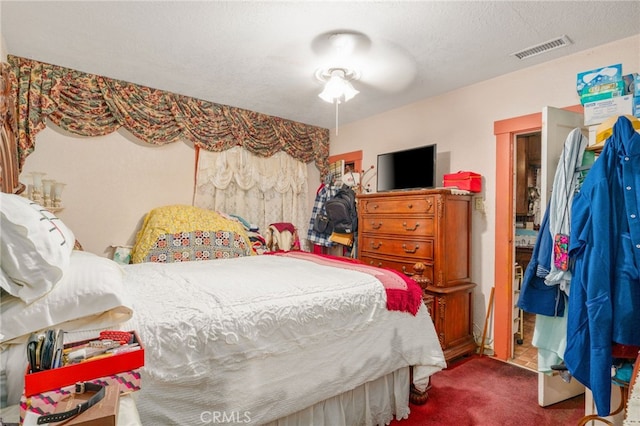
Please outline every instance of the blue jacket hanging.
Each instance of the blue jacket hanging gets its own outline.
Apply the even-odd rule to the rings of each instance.
[[[628,118],[620,116],[614,125],[612,135],[606,142],[600,155],[591,168],[573,202],[569,256],[575,260],[569,297],[567,344],[565,352],[565,363],[573,377],[592,390],[598,416],[607,416],[610,412],[612,352],[612,342],[629,345],[640,345],[640,203],[640,134],[636,133]]]
[[[565,296],[559,285],[554,285],[550,286],[545,283],[545,278],[548,274],[550,270],[551,255],[553,247],[553,243],[549,229],[549,208],[546,208],[533,251],[531,259],[524,273],[521,289],[517,305],[521,309],[530,313],[539,314],[549,316],[563,316],[565,307]]]

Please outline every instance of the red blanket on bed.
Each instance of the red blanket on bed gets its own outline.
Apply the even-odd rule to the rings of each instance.
[[[370,274],[375,277],[381,282],[385,289],[387,297],[387,309],[390,310],[408,312],[415,316],[418,311],[422,300],[422,291],[420,287],[414,280],[398,271],[366,265],[358,260],[349,258],[321,254],[317,254],[301,251],[290,251],[288,252],[270,252],[269,254],[284,256],[302,259],[314,262],[318,264],[348,269]]]

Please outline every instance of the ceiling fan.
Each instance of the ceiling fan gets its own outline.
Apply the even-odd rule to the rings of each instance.
[[[319,81],[324,83],[324,88],[318,96],[326,102],[335,104],[336,110],[336,135],[338,132],[338,105],[351,99],[363,90],[371,91],[376,90],[389,93],[403,90],[412,82],[416,74],[416,62],[406,51],[384,40],[373,41],[363,33],[347,30],[340,30],[321,34],[312,41],[312,50],[319,58],[314,77]]]
[[[337,30],[321,34],[312,41],[312,50],[318,57],[318,66],[314,72],[317,79],[328,84],[333,79],[340,78],[348,83],[357,82],[356,86],[363,90],[377,90],[385,92],[397,92],[406,88],[414,80],[416,73],[416,63],[413,57],[403,49],[385,40],[373,40],[364,34],[356,31],[346,30]]]

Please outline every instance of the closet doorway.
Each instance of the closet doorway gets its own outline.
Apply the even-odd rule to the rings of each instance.
[[[500,121],[494,122],[494,133],[496,137],[496,212],[494,270],[495,281],[494,342],[495,357],[507,361],[511,355],[514,343],[513,326],[514,301],[515,235],[515,178],[516,142],[517,136],[541,132],[540,208],[543,216],[550,193],[559,157],[567,136],[572,129],[583,126],[582,107],[579,105],[562,109],[545,107],[542,112]],[[539,405],[546,406],[578,394],[579,390],[568,387],[558,376],[549,376],[539,373]]]
[[[505,361],[511,356],[513,341],[513,329],[514,297],[513,288],[515,260],[515,178],[516,140],[519,135],[541,133],[540,204],[542,214],[549,198],[550,188],[557,164],[566,135],[576,124],[565,125],[553,123],[549,126],[549,111],[562,111],[555,108],[546,107],[544,120],[541,112],[494,122],[494,134],[496,138],[496,207],[494,271],[495,287],[494,312],[494,347],[495,357]],[[562,108],[566,111],[582,113],[582,105]],[[554,144],[547,146],[546,139],[556,140]],[[556,135],[565,132],[564,137]]]
[[[532,344],[535,315],[520,310],[515,307],[519,294],[520,286],[524,272],[531,258],[541,221],[540,195],[541,189],[541,132],[533,132],[516,136],[514,198],[514,237],[515,255],[514,278],[514,297],[513,330],[514,340],[511,353],[511,362],[526,368],[537,371],[537,350]]]

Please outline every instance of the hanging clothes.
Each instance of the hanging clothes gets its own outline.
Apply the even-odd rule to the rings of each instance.
[[[613,343],[640,346],[640,134],[636,133],[629,118],[621,116],[614,125],[612,134],[606,142],[600,155],[591,168],[573,201],[569,253],[574,262],[569,302],[565,364],[573,376],[592,391],[598,415],[605,416],[610,415],[612,351]]]
[[[532,339],[532,346],[537,347],[537,368],[539,372],[548,374],[553,372],[553,366],[562,365],[567,341],[566,337],[567,333],[567,312],[565,311],[564,315],[554,317],[542,315],[536,315],[535,322],[534,331]]]
[[[318,189],[312,210],[307,233],[307,240],[314,244],[325,247],[331,247],[335,244],[330,239],[330,234],[316,232],[314,229],[314,225],[317,215],[324,210],[324,204],[337,193],[337,187],[323,182]],[[332,179],[330,176],[329,183]]]
[[[565,317],[566,295],[571,277],[570,271],[559,270],[554,264],[553,257],[554,236],[558,233],[569,234],[570,214],[570,207],[581,176],[577,166],[582,164],[584,154],[588,141],[582,134],[580,128],[571,130],[565,141],[554,177],[551,197],[544,214],[530,261],[524,274],[520,296],[517,303],[518,307],[527,312],[553,317]],[[552,321],[549,325],[556,330],[553,334],[558,336],[557,327],[553,327]]]
[[[555,173],[550,201],[545,216],[548,212],[548,229],[539,231],[549,233],[540,237],[547,241],[550,237],[552,249],[545,253],[548,257],[543,265],[549,265],[549,272],[544,280],[545,285],[555,289],[557,298],[556,303],[565,303],[571,279],[571,273],[568,268],[562,269],[555,263],[555,237],[562,233],[568,244],[571,205],[578,180],[577,165],[581,164],[584,151],[588,143],[587,138],[582,135],[581,129],[577,128],[571,131],[565,141]],[[533,334],[532,345],[538,348],[538,371],[548,373],[552,371],[551,367],[562,363],[566,346],[567,316],[564,310],[552,316],[542,315],[537,315]],[[569,254],[565,253],[565,260]]]
[[[547,208],[544,215],[534,247],[531,259],[528,264],[523,277],[520,294],[517,303],[518,308],[530,313],[549,316],[560,316],[564,315],[566,295],[561,291],[559,286],[549,286],[545,284],[545,279],[550,271],[550,265],[551,261],[553,240],[549,231],[549,208]]]
[[[585,149],[588,144],[588,139],[582,134],[581,129],[577,128],[571,131],[567,137],[555,173],[549,205],[549,232],[553,239],[560,235],[569,236],[571,219],[571,207],[581,174],[579,170]],[[550,271],[545,280],[547,285],[558,286],[568,295],[571,279],[571,272],[568,268],[563,270],[558,266],[556,262],[550,261]]]
[[[566,294],[561,290],[559,285],[550,286],[545,283],[545,279],[550,270],[553,242],[548,226],[550,208],[546,209],[532,256],[524,275],[520,295],[516,306],[527,312],[536,313],[536,318],[532,344],[538,348],[538,371],[547,373],[551,371],[551,366],[559,364],[566,347]]]

